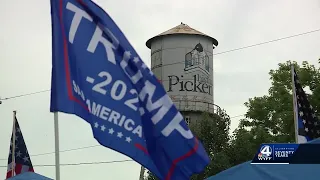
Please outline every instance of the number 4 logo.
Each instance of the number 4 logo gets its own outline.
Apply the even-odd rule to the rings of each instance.
[[[260,153],[266,155],[266,156],[270,156],[272,154],[272,150],[271,147],[266,145],[267,146],[263,146],[260,150]]]

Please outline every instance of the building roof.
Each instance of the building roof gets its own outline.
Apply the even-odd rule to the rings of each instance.
[[[156,39],[157,38],[169,35],[183,34],[186,35],[198,35],[207,37],[211,39],[213,44],[213,45],[217,46],[218,45],[218,41],[215,39],[199,31],[192,28],[186,24],[185,24],[181,22],[181,24],[160,34],[156,36],[151,38],[152,39],[147,40],[146,45],[150,50],[152,41]]]

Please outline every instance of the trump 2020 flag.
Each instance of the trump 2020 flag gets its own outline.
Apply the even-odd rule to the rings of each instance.
[[[95,139],[102,145],[126,155],[130,157],[154,173],[158,178],[167,180],[172,179],[178,180],[187,179],[194,173],[200,173],[209,163],[209,158],[203,147],[187,126],[182,116],[166,93],[163,87],[135,51],[119,28],[106,12],[90,0],[51,0],[52,34],[53,47],[52,60],[51,112],[62,112],[79,116],[91,125]]]

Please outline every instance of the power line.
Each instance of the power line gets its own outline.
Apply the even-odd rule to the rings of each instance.
[[[60,164],[60,166],[71,166],[88,165],[105,164],[119,163],[126,162],[135,162],[132,160],[116,160],[114,161],[109,161],[93,162],[88,162],[74,163],[70,163]],[[33,167],[53,167],[56,165],[52,164],[41,164],[37,165],[33,165]],[[5,168],[7,168],[7,166],[0,166],[0,167]]]
[[[320,29],[316,29],[316,30],[309,31],[293,35],[284,37],[271,40],[255,44],[241,47],[229,50],[216,53],[212,54],[215,55],[225,54],[228,53],[245,49],[254,47],[279,41],[292,38],[309,34],[313,33],[318,32],[320,31]],[[37,94],[45,92],[49,92],[50,90],[49,88],[48,90],[44,90],[30,93],[26,94],[19,95],[6,98],[2,99],[0,97],[0,101],[3,100],[7,100],[16,98],[21,97]],[[184,63],[184,61],[179,61],[181,62],[178,62],[166,64],[159,66],[160,67],[167,66],[175,64]]]
[[[229,50],[221,52],[216,53],[212,55],[218,55],[227,53],[240,50],[254,47],[262,45],[271,43],[283,40],[292,38],[300,36],[309,34],[313,33],[318,32],[320,31],[320,29],[315,29],[317,30],[308,31],[306,32],[293,35],[280,38],[276,39],[263,42],[247,46],[242,47]]]
[[[22,97],[33,95],[45,92],[48,92],[52,90],[49,89],[47,90],[45,90],[33,92],[25,94],[18,95],[5,98],[2,99],[1,97],[0,100],[6,100],[13,99],[17,98]]]
[[[309,31],[293,35],[284,37],[271,40],[255,44],[241,47],[229,50],[216,53],[213,53],[212,56],[215,55],[219,55],[228,53],[245,49],[250,48],[267,44],[279,41],[296,37],[313,33],[318,32],[320,31],[320,29],[316,29],[316,30]],[[180,62],[171,63],[162,65],[160,66],[159,64],[159,67],[167,66],[177,64],[184,63],[184,61],[180,61]]]
[[[92,148],[97,147],[104,147],[101,145],[90,145],[92,146],[87,146],[75,148],[64,150],[58,152],[67,152],[79,150]],[[56,152],[49,152],[45,153],[41,153],[39,154],[29,155],[32,157],[41,156],[54,154]],[[239,115],[230,117],[230,119],[236,118],[239,117],[243,116],[246,114],[243,114]],[[0,159],[0,161],[3,160],[7,160],[7,158],[4,158]]]
[[[58,152],[67,152],[79,150],[91,148],[101,146],[99,147],[103,147],[100,145],[90,145],[92,146],[87,146],[75,148],[64,150]],[[48,153],[43,153],[31,155],[33,157],[46,155],[50,155],[56,153],[54,152],[46,152]],[[0,160],[7,160],[7,158],[3,158],[1,159]]]

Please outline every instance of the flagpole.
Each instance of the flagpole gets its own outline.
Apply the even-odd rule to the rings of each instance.
[[[59,131],[58,116],[58,112],[54,112],[54,124],[55,140],[55,160],[56,176],[56,180],[60,180],[60,162],[59,145]]]
[[[295,139],[296,143],[300,143],[298,141],[298,114],[297,110],[298,110],[297,106],[296,91],[294,80],[294,66],[295,65],[291,64],[291,68],[292,82],[292,88],[293,102],[293,106],[294,118],[295,134]]]
[[[16,120],[16,111],[13,111],[13,123],[12,138],[12,164],[11,162],[12,168],[11,166],[12,172],[11,170],[12,176],[11,176],[12,178],[15,174],[15,146],[16,130],[16,126],[15,128]]]
[[[145,169],[142,165],[141,167],[139,180],[144,180],[144,175]]]

